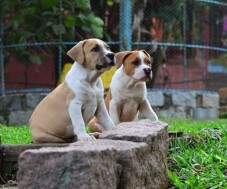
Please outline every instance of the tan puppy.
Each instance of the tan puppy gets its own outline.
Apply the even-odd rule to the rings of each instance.
[[[86,133],[85,125],[95,116],[96,116],[103,129],[107,130],[114,128],[114,124],[110,118],[106,109],[103,98],[104,92],[101,79],[99,77],[102,73],[111,68],[115,63],[115,59],[114,55],[110,50],[106,43],[98,39],[89,39],[80,42],[66,53],[75,61],[71,69],[66,76],[65,81],[56,88],[47,96],[39,104],[34,111],[30,119],[29,123],[33,140],[36,143],[49,143],[72,142],[77,135],[78,140],[89,140],[94,139]]]
[[[117,65],[119,68],[115,73],[113,77],[110,85],[110,89],[106,97],[105,102],[111,118],[116,126],[118,124],[121,122],[128,122],[133,121],[138,119],[138,113],[142,114],[143,117],[149,119],[153,121],[158,121],[158,117],[151,107],[149,102],[147,98],[147,92],[146,85],[145,81],[152,78],[152,74],[151,65],[152,61],[150,55],[146,51],[142,50],[136,50],[134,51],[130,51],[120,52],[116,54]],[[99,125],[97,120],[92,120],[92,122],[88,124],[92,131],[100,131]]]

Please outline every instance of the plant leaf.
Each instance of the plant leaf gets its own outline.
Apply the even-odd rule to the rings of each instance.
[[[29,58],[29,60],[33,63],[40,65],[42,62],[42,60],[39,56],[35,55],[31,55]]]
[[[66,30],[64,26],[65,25],[59,24],[55,25],[53,25],[52,28],[54,32],[56,35],[63,34],[67,31]]]
[[[67,16],[64,23],[67,28],[71,28],[75,26],[75,22],[76,22],[75,18],[73,16],[69,15],[70,16]]]
[[[75,0],[75,3],[77,7],[83,10],[90,9],[91,8],[90,1],[91,0]]]
[[[41,5],[45,8],[50,8],[57,5],[59,2],[58,0],[41,0]]]

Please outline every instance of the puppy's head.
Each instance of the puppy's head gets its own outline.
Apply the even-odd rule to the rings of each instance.
[[[120,52],[116,54],[117,67],[121,67],[119,66],[123,65],[124,72],[129,76],[136,80],[139,80],[144,81],[148,79],[152,79],[152,68],[151,70],[152,59],[148,53],[144,50],[137,50],[133,51],[128,51]]]
[[[86,39],[88,40],[81,41],[67,52],[67,55],[73,59],[75,61],[82,65],[87,69],[92,70],[96,70],[100,72],[103,72],[109,69],[113,66],[115,65],[115,57],[113,52],[112,52],[107,44],[101,40],[97,39]]]

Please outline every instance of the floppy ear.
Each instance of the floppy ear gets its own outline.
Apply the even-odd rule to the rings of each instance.
[[[86,41],[86,40],[82,41],[81,41],[78,43],[67,52],[67,55],[75,61],[76,61],[81,64],[83,64],[85,59],[84,50],[83,48]]]
[[[144,53],[150,60],[151,58],[151,57],[149,53],[144,50],[141,51]]]
[[[119,52],[115,54],[116,60],[116,66],[117,68],[121,67],[121,66],[124,62],[124,61],[127,57],[128,56],[131,54],[131,51],[121,51],[123,52]]]

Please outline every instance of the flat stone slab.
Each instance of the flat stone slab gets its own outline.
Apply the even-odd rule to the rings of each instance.
[[[123,123],[115,130],[109,131],[102,134],[100,140],[85,142],[82,141],[73,143],[66,147],[43,148],[36,150],[27,150],[20,155],[19,162],[19,170],[17,175],[18,189],[48,188],[49,189],[65,188],[70,189],[85,189],[89,188],[96,189],[153,189],[168,188],[168,181],[166,171],[166,159],[168,147],[168,140],[167,125],[164,123],[153,123],[146,121],[141,122]]]
[[[124,122],[119,124],[117,129],[113,130],[107,131],[101,134],[99,138],[102,139],[124,140],[128,141],[139,142],[144,142],[148,144],[153,150],[163,150],[165,153],[168,149],[168,134],[167,127],[168,127],[167,123],[161,122],[152,122],[149,120],[140,120],[142,121],[132,122]],[[162,145],[164,149],[160,149],[160,145]]]
[[[117,129],[105,132],[100,136],[101,139],[105,139],[120,140],[138,142],[144,142],[148,144],[150,152],[150,162],[152,166],[152,171],[150,172],[150,176],[152,179],[152,184],[144,188],[167,188],[168,184],[167,167],[167,156],[169,144],[167,127],[169,126],[163,122],[152,122],[149,120],[143,120],[135,122],[127,122],[119,124]]]
[[[46,188],[50,189],[55,188],[64,188],[71,189],[78,188],[85,189],[89,188],[96,189],[129,188],[127,189],[140,188],[144,188],[148,185],[150,185],[153,178],[149,177],[152,170],[152,166],[149,160],[150,155],[148,145],[144,143],[138,143],[125,141],[103,140],[98,140],[94,142],[77,142],[72,144],[68,147],[60,148],[44,148],[37,150],[27,150],[20,155],[19,164],[19,169],[17,179],[19,189]]]
[[[217,108],[197,108],[193,110],[193,115],[194,119],[201,120],[212,120],[217,118],[219,114],[219,112]]]
[[[68,146],[68,144],[51,144],[45,143],[47,144],[26,144],[20,145],[4,144],[0,145],[0,174],[3,180],[16,180],[16,173],[18,169],[18,158],[21,153],[26,150],[31,149],[38,149],[44,147],[61,147]],[[1,184],[0,187],[1,189]]]

